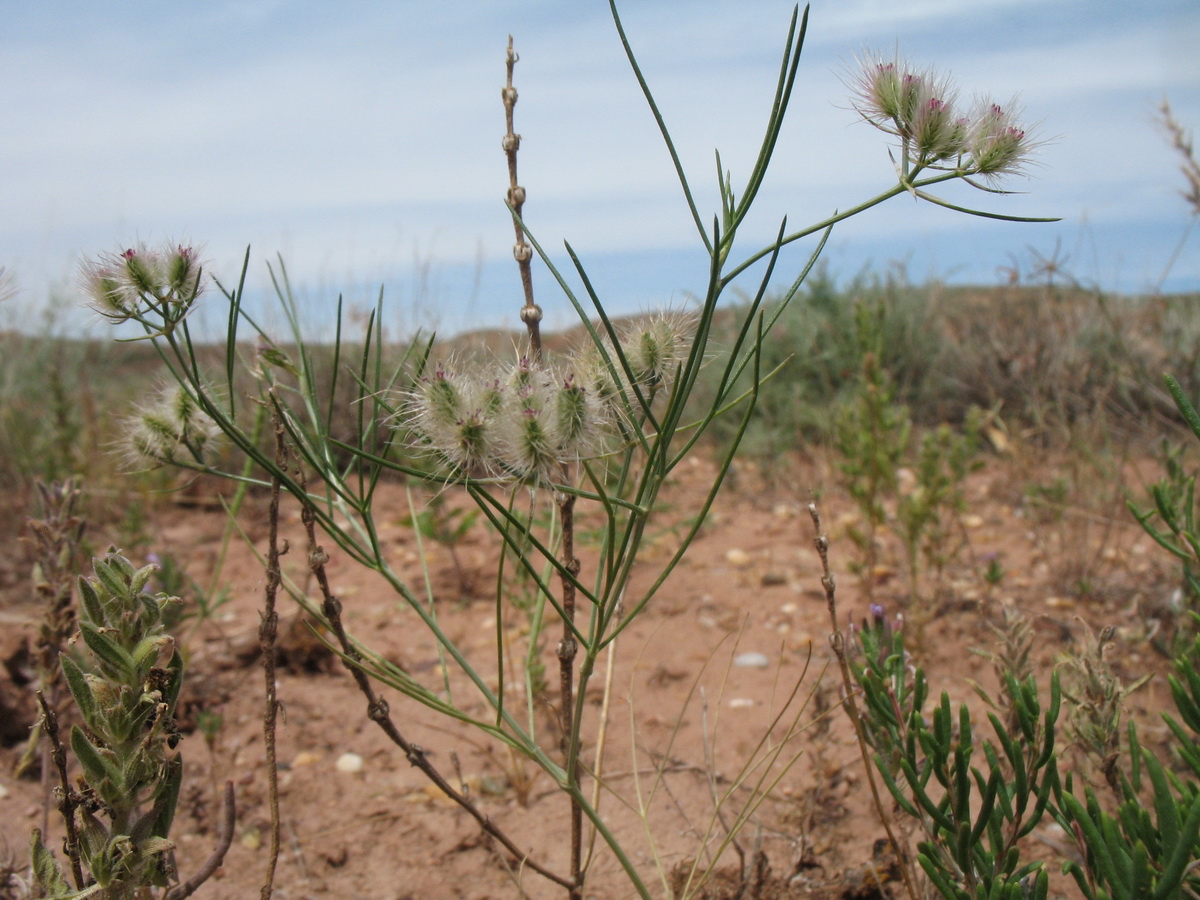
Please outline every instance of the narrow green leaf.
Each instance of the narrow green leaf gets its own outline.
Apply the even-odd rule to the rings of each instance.
[[[1184,393],[1177,380],[1170,375],[1164,375],[1164,381],[1168,390],[1172,396],[1181,415],[1188,426],[1196,437],[1200,439],[1200,416],[1190,401]]]
[[[77,706],[85,722],[94,731],[98,705],[96,699],[82,671],[72,657],[66,653],[61,653],[60,662],[68,687]]]
[[[1177,843],[1172,847],[1163,847],[1170,852],[1158,880],[1154,893],[1155,900],[1164,900],[1175,895],[1192,860],[1196,859],[1198,837],[1200,837],[1200,791],[1191,800],[1187,815],[1177,835]]]
[[[89,623],[83,622],[80,626],[85,643],[98,659],[121,675],[127,677],[134,672],[135,668],[132,658],[128,652],[104,633]]]
[[[152,833],[155,837],[166,838],[169,834],[175,814],[182,781],[183,763],[178,756],[166,762],[163,776],[155,791],[154,813],[155,817]]]
[[[106,780],[118,789],[123,787],[121,775],[117,767],[96,748],[78,726],[72,726],[70,739],[72,750],[84,769],[88,782],[94,788],[98,788],[100,784]]]
[[[66,874],[61,865],[51,852],[43,844],[41,830],[36,827],[32,829],[30,843],[30,856],[35,885],[38,889],[36,896],[59,897],[69,895],[72,890],[66,878]]]
[[[90,580],[81,576],[78,580],[79,593],[83,604],[86,619],[99,626],[106,624],[103,607],[98,595]]]

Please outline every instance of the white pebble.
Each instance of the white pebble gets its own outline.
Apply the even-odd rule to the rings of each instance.
[[[767,656],[761,653],[753,652],[749,652],[740,654],[734,658],[733,666],[743,668],[770,668],[770,661]]]
[[[360,755],[353,753],[344,753],[336,760],[335,767],[337,771],[348,774],[358,773],[363,769],[364,761]]]
[[[750,554],[739,548],[732,548],[726,552],[725,557],[727,562],[737,568],[743,568],[749,566],[752,561]]]

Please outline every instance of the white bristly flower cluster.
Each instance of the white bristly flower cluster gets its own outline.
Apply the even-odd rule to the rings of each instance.
[[[561,483],[569,464],[605,455],[621,440],[622,424],[639,417],[638,393],[647,404],[669,387],[690,345],[691,321],[684,315],[660,315],[623,327],[618,342],[634,379],[625,376],[617,355],[607,343],[604,347],[612,367],[598,348],[591,347],[559,366],[538,366],[526,357],[506,366],[477,367],[455,361],[439,363],[419,379],[407,396],[397,426],[405,442],[417,449],[434,453],[451,471],[467,476],[509,479],[532,484]]]
[[[157,326],[160,320],[165,332],[185,316],[203,289],[201,278],[202,267],[195,248],[185,245],[168,243],[160,250],[151,250],[141,244],[114,254],[109,254],[82,264],[81,281],[91,309],[115,324],[132,319]]]
[[[1003,107],[988,99],[975,103],[965,114],[958,110],[956,92],[948,79],[941,77],[933,70],[917,71],[898,59],[869,58],[861,61],[860,69],[848,78],[857,98],[855,108],[865,121],[885,132],[899,137],[908,163],[919,168],[928,167],[961,172],[966,175],[980,175],[993,179],[1019,172],[1029,163],[1031,151],[1037,145],[1017,120],[1014,106]]]
[[[220,427],[199,405],[193,395],[180,385],[172,384],[161,389],[152,399],[140,406],[125,422],[124,435],[119,444],[119,450],[130,468],[138,469],[167,464],[203,464],[221,442],[222,434]]]

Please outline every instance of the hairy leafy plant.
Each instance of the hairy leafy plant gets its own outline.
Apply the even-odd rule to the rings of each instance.
[[[67,828],[67,849],[74,886],[68,881],[68,871],[42,843],[40,829],[32,837],[33,872],[40,896],[56,898],[95,896],[104,900],[131,900],[153,887],[165,888],[164,900],[182,900],[218,867],[232,835],[229,821],[218,858],[197,880],[169,888],[174,873],[169,835],[182,782],[183,762],[175,749],[180,739],[173,716],[183,681],[183,661],[163,623],[164,614],[179,599],[144,591],[157,569],[154,565],[138,569],[113,548],[104,557],[93,560],[94,578],[79,578],[80,632],[88,655],[79,661],[65,652],[61,657],[62,672],[83,724],[70,727],[69,747],[83,772],[78,792],[68,782],[64,747],[58,738],[56,714],[43,699],[44,727],[54,747],[54,760],[61,776],[62,806]]]

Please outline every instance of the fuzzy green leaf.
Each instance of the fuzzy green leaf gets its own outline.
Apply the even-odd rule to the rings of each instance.
[[[71,730],[71,744],[73,752],[84,769],[86,778],[93,788],[97,788],[105,779],[119,790],[123,787],[120,770],[96,748],[78,726],[73,726]]]
[[[151,564],[135,571],[131,578],[129,590],[133,593],[139,594],[142,593],[146,585],[159,569],[157,565]]]
[[[97,625],[105,624],[105,618],[101,601],[95,589],[90,581],[81,576],[78,580],[79,591],[87,620]]]
[[[155,818],[152,833],[156,838],[166,838],[169,834],[175,813],[182,782],[183,762],[177,757],[167,762],[163,776],[155,792],[156,797],[154,805]]]
[[[31,833],[30,852],[34,882],[39,896],[50,897],[61,897],[71,894],[72,890],[61,865],[51,852],[43,845],[41,830],[35,827]]]
[[[135,670],[133,659],[127,651],[101,631],[89,623],[81,623],[80,628],[86,645],[102,662],[127,679]]]
[[[98,708],[98,704],[84,674],[75,661],[70,655],[63,653],[60,657],[60,664],[69,689],[76,704],[86,724],[94,731],[96,730],[96,719]]]
[[[98,580],[109,596],[118,602],[128,594],[128,583],[120,569],[112,565],[109,560],[93,560],[93,566]]]

